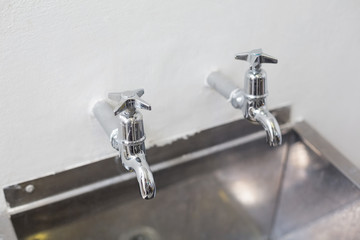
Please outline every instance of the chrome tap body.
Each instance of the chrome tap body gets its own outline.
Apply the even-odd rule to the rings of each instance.
[[[266,106],[266,97],[268,96],[267,79],[266,72],[261,67],[261,63],[278,63],[277,59],[263,53],[261,49],[257,49],[252,51],[235,55],[235,59],[247,61],[252,65],[245,75],[244,86],[243,90],[239,88],[231,82],[220,72],[212,72],[207,78],[207,83],[222,95],[228,99],[235,108],[241,109],[245,118],[253,123],[262,125],[262,126],[266,132],[267,141],[270,146],[276,146],[281,145],[282,139],[280,128],[278,123],[274,116],[269,111]]]
[[[113,148],[119,151],[119,155],[123,166],[128,170],[136,173],[141,195],[143,199],[150,199],[155,197],[156,191],[155,181],[149,166],[146,160],[145,137],[142,114],[136,109],[142,109],[151,110],[151,106],[146,102],[140,98],[144,93],[143,89],[118,93],[110,93],[108,97],[117,105],[114,111],[109,103],[102,101],[96,103],[93,109],[94,114],[101,124],[106,132],[110,137],[110,142]],[[112,112],[108,112],[110,108]]]

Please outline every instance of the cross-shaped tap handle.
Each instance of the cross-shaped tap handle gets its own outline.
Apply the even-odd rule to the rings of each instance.
[[[262,49],[257,49],[250,51],[251,52],[240,53],[235,56],[235,59],[239,60],[248,61],[251,65],[251,69],[253,69],[255,70],[260,68],[262,63],[271,63],[275,64],[279,61],[277,59],[273,57],[262,52]]]
[[[108,98],[118,103],[118,105],[115,109],[114,112],[115,116],[126,110],[130,110],[128,111],[133,112],[137,109],[140,109],[151,110],[151,107],[149,103],[140,98],[144,93],[144,89],[135,89],[137,90],[128,91],[117,93],[110,93],[108,94]]]

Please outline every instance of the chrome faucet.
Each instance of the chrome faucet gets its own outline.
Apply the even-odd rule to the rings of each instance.
[[[135,171],[139,185],[141,195],[143,199],[150,199],[155,197],[156,192],[156,188],[153,176],[149,166],[146,160],[145,145],[145,137],[142,114],[137,109],[151,110],[151,106],[146,102],[140,98],[144,93],[143,89],[118,93],[109,93],[108,98],[118,105],[113,110],[111,105],[104,101],[100,101],[95,104],[93,110],[95,116],[103,127],[105,131],[109,136],[112,147],[119,151],[119,155],[123,166],[129,171]]]
[[[226,78],[221,72],[212,72],[207,78],[207,83],[222,95],[228,99],[235,108],[241,109],[245,118],[253,123],[260,123],[266,132],[267,141],[270,146],[277,146],[282,144],[282,137],[279,125],[276,119],[269,111],[266,106],[266,98],[268,95],[266,72],[261,67],[261,63],[273,63],[275,64],[279,61],[273,57],[263,53],[261,49],[257,49],[249,52],[237,54],[234,59],[248,61],[251,65],[249,70],[245,73],[244,89],[240,89]]]

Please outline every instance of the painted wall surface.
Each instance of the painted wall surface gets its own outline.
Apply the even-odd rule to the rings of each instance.
[[[261,47],[266,52],[278,58],[280,64],[264,66],[268,72],[270,94],[268,101],[271,108],[291,103],[293,107],[293,119],[304,118],[350,159],[360,167],[358,148],[360,131],[358,121],[360,113],[357,109],[360,84],[358,59],[360,55],[360,2],[356,0],[285,1],[191,0],[77,1],[24,1],[2,0],[0,4],[0,163],[0,187],[102,159],[115,154],[97,121],[89,113],[89,105],[96,100],[106,97],[108,92],[139,88],[145,88],[144,99],[151,103],[153,108],[151,112],[143,112],[148,140],[147,146],[166,143],[178,137],[241,118],[241,113],[232,108],[223,98],[204,86],[204,78],[214,67],[221,70],[239,84],[243,86],[243,75],[249,64],[233,60],[235,53]],[[0,238],[12,239],[13,234],[7,220],[5,200],[0,193]]]

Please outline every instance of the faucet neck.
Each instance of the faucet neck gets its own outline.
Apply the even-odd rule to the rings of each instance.
[[[257,74],[261,72],[261,64],[256,65],[250,66],[250,70],[253,74]]]
[[[136,108],[132,107],[130,109],[130,107],[128,108],[119,114],[126,118],[133,118],[136,113],[137,113]]]
[[[244,92],[247,96],[254,97],[266,97],[268,93],[267,86],[267,79],[266,72],[262,69],[251,68],[246,72],[245,76],[244,85]]]

